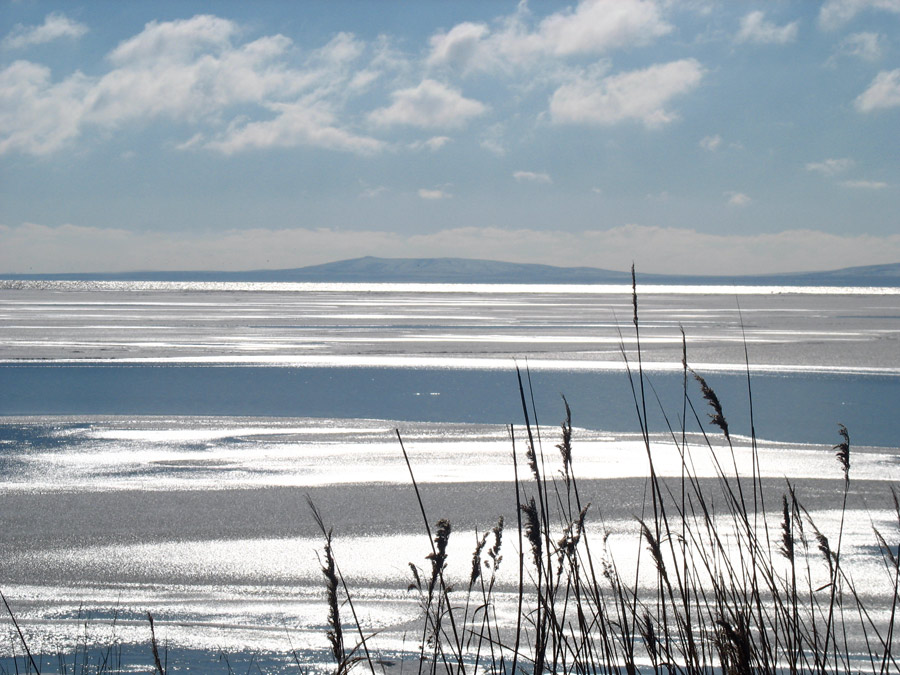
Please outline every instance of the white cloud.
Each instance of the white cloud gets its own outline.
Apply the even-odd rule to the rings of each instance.
[[[861,32],[851,34],[842,39],[838,48],[839,53],[858,58],[866,61],[873,62],[877,61],[882,57],[884,49],[883,46],[884,39],[882,35],[872,32]]]
[[[838,159],[826,159],[820,162],[810,162],[805,165],[806,170],[819,173],[826,176],[833,176],[846,171],[855,165],[854,159],[846,158],[840,158]]]
[[[537,34],[537,41],[543,50],[559,55],[582,53],[598,53],[620,47],[648,44],[654,39],[670,32],[673,28],[662,19],[656,3],[644,0],[585,0],[573,11],[560,12],[549,16],[541,21]]]
[[[483,131],[483,135],[480,143],[481,147],[495,155],[501,157],[505,155],[507,150],[504,140],[506,129],[505,125],[501,123],[497,123],[490,126]]]
[[[883,71],[878,74],[870,85],[854,102],[856,108],[861,112],[867,113],[872,111],[900,106],[900,68],[892,71]]]
[[[409,148],[416,151],[426,149],[434,153],[452,140],[449,136],[435,136],[428,139],[414,142],[409,144]]]
[[[186,121],[195,121],[237,104],[261,104],[272,98],[286,98],[312,88],[324,74],[316,70],[301,71],[285,68],[280,61],[293,43],[282,35],[266,36],[237,47],[232,45],[232,37],[240,31],[234,22],[210,16],[197,16],[190,19],[162,23],[152,22],[138,35],[123,42],[108,56],[117,67],[99,79],[87,98],[87,122],[115,126],[129,120],[162,117]]]
[[[723,194],[729,199],[727,201],[730,206],[741,207],[749,206],[753,200],[747,195],[745,193],[729,191]]]
[[[343,32],[321,48],[310,53],[300,67],[288,66],[294,43],[283,35],[268,35],[243,44],[234,44],[243,30],[233,21],[203,14],[189,19],[148,23],[140,33],[121,42],[107,57],[112,69],[94,78],[78,72],[55,84],[48,69],[20,60],[0,72],[0,102],[4,103],[0,117],[0,153],[14,151],[43,155],[60,149],[90,129],[115,130],[127,124],[144,123],[161,118],[185,125],[204,127],[180,149],[199,145],[202,138],[213,138],[205,147],[228,153],[250,148],[312,146],[363,153],[377,152],[385,143],[355,133],[339,118],[348,98],[363,90],[378,74],[368,69],[364,78],[352,66],[365,49],[364,43]],[[228,116],[238,106],[258,117],[228,120]]]
[[[454,26],[450,31],[433,36],[430,41],[431,49],[427,62],[431,65],[444,65],[456,67],[462,70],[477,69],[488,70],[526,64],[545,56],[563,57],[588,54],[600,54],[614,49],[645,45],[672,31],[672,26],[662,18],[657,3],[647,0],[583,0],[573,9],[567,9],[547,16],[536,26],[529,25],[531,16],[525,4],[520,4],[516,13],[503,19],[494,33],[485,24],[466,22]]]
[[[517,171],[512,175],[516,181],[521,183],[525,182],[532,183],[536,183],[551,184],[553,181],[549,174],[526,171]]]
[[[633,260],[641,272],[717,274],[730,275],[830,269],[900,261],[900,235],[837,235],[815,230],[794,230],[765,234],[725,235],[699,232],[692,229],[654,227],[635,225],[575,232],[552,230],[463,227],[413,235],[382,231],[315,229],[257,229],[179,233],[96,228],[70,225],[55,227],[30,224],[13,227],[0,226],[0,268],[9,273],[197,269],[201,260],[207,269],[232,270],[270,268],[288,268],[368,255],[375,251],[390,250],[396,257],[471,257],[476,250],[479,258],[553,264],[563,266],[587,266],[626,270]]]
[[[347,32],[340,32],[324,46],[314,52],[313,57],[330,64],[341,65],[348,64],[360,58],[363,54],[365,50],[365,45],[352,34]]]
[[[197,55],[208,52],[222,53],[230,47],[232,39],[240,30],[235,22],[210,15],[197,15],[189,19],[162,22],[152,21],[146,24],[141,32],[134,36],[121,42],[107,57],[111,62],[118,65],[130,65],[142,63],[156,65],[163,61],[168,61],[181,63],[193,60]]]
[[[84,100],[91,87],[90,79],[78,73],[57,84],[52,83],[50,69],[27,61],[17,61],[0,71],[0,155],[10,152],[19,152],[35,155],[45,155],[57,150],[65,145],[79,134],[86,107]]]
[[[308,146],[365,154],[374,154],[384,149],[386,145],[383,141],[355,134],[337,126],[335,117],[324,105],[300,103],[273,103],[268,106],[277,115],[273,120],[252,122],[230,128],[221,138],[208,142],[205,147],[230,155],[243,150]]]
[[[900,13],[900,0],[827,0],[820,9],[819,18],[820,25],[827,30],[835,29],[843,25],[865,10],[878,10],[896,13]]]
[[[418,194],[421,199],[428,200],[440,200],[452,198],[452,195],[442,189],[425,189],[423,188],[418,190]]]
[[[858,189],[875,190],[882,189],[887,187],[887,183],[878,181],[862,180],[849,180],[841,182],[841,185],[849,188]]]
[[[468,22],[464,22],[455,26],[448,32],[435,35],[430,38],[431,51],[426,61],[430,65],[450,65],[465,70],[483,48],[482,41],[490,32],[486,25]]]
[[[407,125],[425,128],[457,128],[462,126],[472,118],[484,114],[488,108],[481,102],[463,97],[460,92],[432,79],[425,79],[418,86],[393,92],[392,96],[393,102],[390,106],[372,111],[369,116],[370,121],[380,126]]]
[[[609,125],[628,120],[638,120],[649,127],[659,127],[676,119],[676,114],[664,108],[672,98],[686,93],[697,87],[704,74],[704,68],[695,59],[685,59],[606,77],[591,75],[581,76],[557,89],[551,97],[550,108],[553,121],[557,123],[586,123]]]
[[[798,22],[794,21],[783,26],[778,26],[772,22],[766,20],[764,12],[760,11],[753,11],[744,16],[740,23],[740,27],[735,39],[739,43],[776,44],[786,44],[795,40],[798,32]]]
[[[699,143],[700,147],[708,151],[714,152],[721,146],[722,142],[722,137],[717,134],[716,135],[708,136],[704,137]]]
[[[203,133],[198,132],[185,141],[174,145],[175,149],[181,151],[192,150],[204,145],[207,139]]]
[[[81,37],[88,32],[88,27],[67,17],[63,13],[53,12],[46,16],[43,25],[27,27],[20,24],[14,27],[3,39],[2,46],[8,49],[17,49],[35,45],[44,44],[65,37],[76,39]]]

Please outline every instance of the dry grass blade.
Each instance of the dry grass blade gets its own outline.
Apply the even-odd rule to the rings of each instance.
[[[0,598],[3,602],[6,609],[10,616],[31,665],[35,672],[40,675],[40,670],[35,662],[20,626],[4,594],[0,590]],[[152,618],[151,620],[151,631],[152,629]]]
[[[155,633],[154,620],[150,612],[147,612],[147,617],[149,622],[151,634],[151,647],[154,660],[154,664],[156,671],[159,675],[165,675],[165,670],[161,662],[158,647],[157,639]]]

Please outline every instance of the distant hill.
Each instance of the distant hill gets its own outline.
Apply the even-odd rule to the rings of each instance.
[[[240,271],[186,271],[180,272],[146,271],[120,273],[38,274],[0,274],[5,279],[75,280],[285,282],[471,283],[588,284],[611,284],[630,283],[630,273],[586,267],[565,267],[458,258],[384,258],[367,256],[359,258],[293,269]],[[638,274],[642,283],[675,284],[879,286],[900,286],[900,263],[825,271],[786,274],[717,276]]]

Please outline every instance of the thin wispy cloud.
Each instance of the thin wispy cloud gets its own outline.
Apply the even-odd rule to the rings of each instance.
[[[373,187],[367,187],[363,189],[359,196],[366,199],[372,199],[384,194],[388,189],[384,186],[375,186]]]
[[[837,52],[842,55],[856,58],[870,62],[875,62],[881,59],[885,51],[885,39],[883,35],[873,32],[857,32],[849,35],[842,39],[838,47]]]
[[[435,136],[425,140],[415,141],[409,144],[409,148],[416,151],[421,150],[428,150],[435,153],[453,140],[447,136]]]
[[[452,194],[442,189],[430,189],[422,188],[418,190],[418,194],[421,199],[430,201],[443,200],[452,198]]]
[[[817,162],[810,162],[805,165],[807,171],[815,172],[827,176],[834,176],[844,172],[852,168],[855,164],[854,160],[847,158],[832,158]]]
[[[728,205],[741,208],[748,206],[754,201],[746,193],[730,191],[725,193]]]
[[[512,174],[515,180],[520,183],[531,183],[550,184],[553,182],[551,176],[544,172],[517,171]]]
[[[739,43],[774,44],[783,45],[795,41],[798,33],[798,22],[794,21],[782,26],[779,26],[765,18],[765,13],[761,11],[753,11],[744,16],[734,40]]]
[[[819,11],[819,23],[825,30],[834,30],[840,28],[853,19],[859,14],[864,12],[875,11],[900,14],[900,0],[826,0]]]
[[[701,139],[699,143],[700,147],[708,151],[713,152],[719,149],[722,144],[722,137],[717,134],[715,135],[707,136]]]
[[[854,189],[873,190],[880,190],[889,187],[887,183],[879,181],[863,180],[846,180],[841,183],[843,186]]]

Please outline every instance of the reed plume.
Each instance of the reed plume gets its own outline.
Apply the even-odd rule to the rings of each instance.
[[[726,439],[730,442],[730,437],[728,424],[725,418],[721,404],[713,389],[709,386],[704,378],[692,369],[689,370],[700,386],[703,397],[713,409],[713,413],[708,413],[711,423],[721,429]]]

